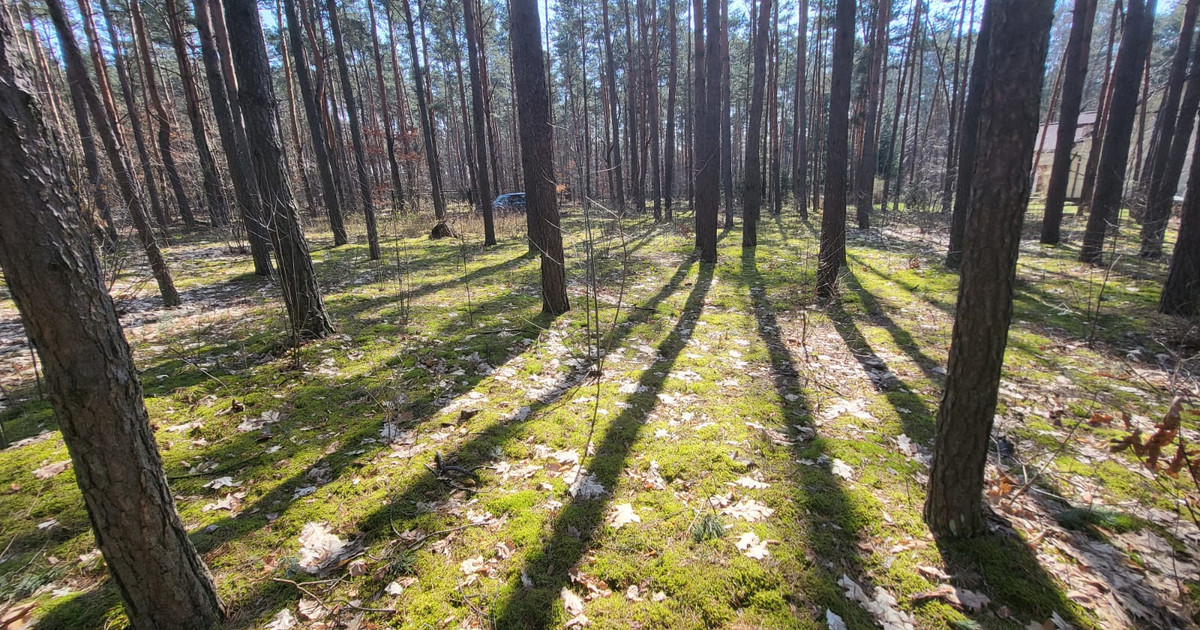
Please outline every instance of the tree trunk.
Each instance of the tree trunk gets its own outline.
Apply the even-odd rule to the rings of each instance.
[[[1108,119],[1091,207],[1079,257],[1081,262],[1097,264],[1101,261],[1105,237],[1110,223],[1118,222],[1132,131],[1138,104],[1138,87],[1150,42],[1155,13],[1156,0],[1128,0],[1126,16],[1112,79],[1112,93]]]
[[[283,158],[282,139],[271,73],[256,0],[225,0],[225,15],[239,88],[239,95],[251,157],[267,219],[267,226],[276,255],[281,287],[293,334],[297,338],[323,338],[333,331],[324,309],[311,258],[299,221]]]
[[[1141,256],[1147,258],[1158,258],[1162,252],[1162,244],[1178,182],[1178,170],[1173,177],[1169,177],[1172,148],[1177,144],[1187,145],[1190,141],[1190,125],[1187,135],[1178,135],[1176,131],[1180,102],[1187,77],[1187,68],[1193,42],[1193,34],[1200,6],[1200,0],[1188,0],[1163,98],[1157,116],[1161,123],[1157,125],[1158,135],[1148,158],[1150,162],[1145,213],[1141,233]]]
[[[90,112],[96,133],[100,138],[117,180],[120,191],[132,219],[165,307],[180,306],[180,299],[169,270],[158,246],[130,174],[113,130],[109,127],[107,115],[86,72],[82,56],[60,0],[47,0],[47,7],[59,39],[65,61],[67,75],[73,99],[79,99],[84,102],[75,104],[76,110],[85,108]]]
[[[526,185],[527,212],[541,233],[537,238],[540,244],[540,259],[543,312],[552,315],[564,314],[569,308],[565,277],[565,266],[554,172],[552,126],[550,122],[550,100],[544,65],[537,0],[512,0],[510,19],[514,77],[517,96],[522,163]]]
[[[882,97],[882,91],[880,87],[881,77],[887,57],[888,41],[888,29],[891,18],[891,0],[879,0],[874,35],[870,52],[871,56],[867,71],[866,98],[866,108],[863,131],[863,139],[861,153],[857,171],[856,196],[856,212],[859,229],[868,229],[873,208],[873,198],[877,161],[876,128],[880,111],[879,104]]]
[[[987,24],[989,13],[985,0],[984,13],[974,53],[974,58],[968,82],[968,90],[963,110],[957,170],[957,177],[948,251],[945,263],[949,269],[959,269],[963,260],[966,236],[966,227],[969,213],[980,122],[982,97],[986,78],[984,74],[989,63],[990,34],[993,27]]]
[[[676,134],[676,94],[678,79],[678,21],[676,4],[680,0],[666,0],[668,4],[669,26],[669,57],[666,133],[664,164],[664,221],[673,222],[673,209],[675,178]]]
[[[696,88],[697,109],[695,131],[695,216],[696,246],[701,263],[715,263],[717,259],[717,232],[719,196],[720,137],[721,69],[720,42],[720,3],[724,0],[707,0],[702,19],[698,13],[694,18],[696,24],[697,73]],[[701,36],[701,24],[707,31]],[[704,0],[695,0],[695,6],[699,5]]]
[[[659,49],[657,41],[648,41],[650,51],[650,61],[647,65],[645,76],[647,88],[650,147],[651,180],[653,203],[652,211],[655,222],[662,221],[662,206],[661,141],[660,106],[658,69],[659,65]],[[655,40],[658,32],[658,0],[651,0],[651,31]]]
[[[797,47],[797,64],[795,86],[794,141],[794,151],[792,175],[793,197],[794,205],[801,218],[807,220],[808,216],[808,147],[806,95],[807,82],[808,12],[808,0],[800,0],[798,10]]]
[[[78,3],[89,45],[89,50],[98,82],[99,93],[103,101],[111,128],[120,136],[115,107],[112,99],[111,90],[107,78],[107,71],[96,30],[93,13],[89,0],[79,0]],[[94,143],[90,137],[87,141],[92,143],[91,154],[92,163],[97,167],[94,176],[92,167],[87,167],[89,178],[93,183],[94,197],[103,225],[104,238],[109,246],[114,245],[118,237],[110,207],[104,194],[103,177],[99,174]],[[88,151],[85,144],[84,152],[86,164]],[[82,141],[83,131],[81,127],[80,134]],[[86,112],[83,117],[86,121]],[[100,187],[96,188],[97,182]]]
[[[129,6],[135,36],[142,60],[144,86],[149,95],[154,115],[158,123],[158,141],[161,158],[181,216],[187,229],[194,229],[196,224],[189,200],[183,186],[173,155],[171,143],[171,124],[161,98],[158,87],[146,29],[139,2],[130,2]]]
[[[721,152],[721,183],[724,205],[724,229],[730,229],[734,226],[733,211],[734,201],[732,155],[731,90],[731,69],[729,45],[728,12],[729,0],[722,0],[721,9],[721,68],[720,134]]]
[[[1111,102],[1111,82],[1113,67],[1112,62],[1116,39],[1116,32],[1124,14],[1122,10],[1123,0],[1116,0],[1113,4],[1112,14],[1110,18],[1104,66],[1104,72],[1101,84],[1096,121],[1093,127],[1092,142],[1085,168],[1080,202],[1076,213],[1081,216],[1087,207],[1091,205],[1096,174],[1108,117],[1109,106]]]
[[[1169,315],[1192,316],[1200,315],[1200,160],[1192,158],[1188,186],[1184,201],[1180,228],[1167,278],[1164,285],[1158,311]],[[1196,143],[1200,146],[1200,135]]]
[[[1088,64],[1097,0],[1075,0],[1072,25],[1067,45],[1061,101],[1061,110],[1054,154],[1047,187],[1041,235],[1041,243],[1055,245],[1060,242],[1062,214],[1068,185],[1071,174],[1070,169]]]
[[[335,246],[348,244],[348,236],[344,223],[343,215],[332,167],[331,149],[327,142],[322,117],[322,107],[319,105],[312,80],[302,37],[302,28],[296,8],[296,0],[282,0],[286,15],[288,36],[295,74],[299,84],[322,190],[322,199],[326,207]]]
[[[418,103],[418,110],[423,136],[426,162],[429,174],[436,222],[430,237],[440,238],[452,235],[446,221],[445,205],[442,193],[440,170],[436,141],[432,126],[431,116],[426,98],[426,86],[425,73],[420,60],[416,39],[416,31],[408,0],[400,0],[407,28],[410,48],[410,57]]]
[[[368,238],[370,260],[379,260],[381,256],[376,216],[364,147],[360,114],[351,83],[339,18],[336,0],[325,0],[334,42],[335,55],[337,60],[344,107],[349,119],[356,172],[363,208]]]
[[[378,27],[376,20],[374,6],[375,0],[367,0],[369,16],[373,58],[376,71],[376,87],[379,93],[381,114],[383,119],[384,134],[392,192],[393,202],[396,211],[403,212],[404,204],[404,195],[399,166],[396,154],[394,130],[387,92],[385,88],[383,64],[379,46]]]
[[[928,491],[924,509],[924,518],[935,536],[968,537],[986,532],[981,506],[985,467],[1009,325],[1022,223],[1030,192],[1030,165],[1037,133],[1040,95],[1054,5],[1053,0],[1026,2],[987,2],[979,42],[989,42],[984,65],[975,64],[983,79],[975,96],[979,101],[979,121],[966,230],[968,245],[964,253],[944,394],[938,412]]]
[[[186,109],[191,126],[194,144],[201,170],[203,192],[210,219],[210,224],[214,227],[222,227],[228,224],[229,216],[227,204],[217,167],[207,140],[207,133],[200,106],[198,90],[194,81],[192,68],[187,47],[191,42],[186,42],[176,0],[165,0],[165,10],[173,48],[179,69]]]
[[[165,628],[204,630],[216,624],[224,615],[210,574],[193,546],[176,511],[147,414],[134,361],[120,327],[115,307],[103,283],[99,260],[80,221],[77,202],[64,175],[67,168],[45,128],[38,100],[24,86],[32,84],[7,20],[0,20],[0,107],[5,121],[0,126],[0,186],[6,193],[0,200],[0,264],[31,341],[40,354],[49,394],[96,539],[121,596],[131,628],[142,630]],[[60,31],[70,32],[59,0],[49,0],[50,13]]]
[[[845,244],[848,149],[848,112],[850,104],[855,22],[855,0],[837,0],[834,22],[835,27],[830,85],[826,150],[827,160],[822,213],[822,224],[816,290],[817,296],[824,299],[833,297],[836,291],[838,275],[845,258]]]
[[[620,142],[620,127],[618,113],[616,73],[613,57],[611,32],[608,8],[608,2],[601,2],[605,63],[605,72],[608,91],[609,115],[611,119],[611,136],[609,149],[606,153],[611,154],[610,164],[615,182],[612,191],[615,195],[618,215],[623,215],[625,210],[624,183],[622,168]]]
[[[481,83],[479,45],[477,38],[475,7],[475,0],[462,0],[464,8],[464,27],[466,34],[472,98],[472,123],[474,134],[475,155],[468,158],[476,160],[476,187],[477,207],[483,218],[485,235],[484,246],[496,245],[496,239],[493,218],[493,210],[490,197],[491,187],[489,180],[488,167],[486,113],[484,107],[483,87]],[[553,176],[552,160],[554,155],[550,149],[551,168],[549,172]],[[547,131],[550,123],[546,121]],[[549,109],[548,96],[546,105]]]
[[[761,213],[762,176],[760,158],[760,147],[764,100],[765,96],[767,37],[770,16],[771,0],[760,0],[757,10],[757,30],[754,38],[753,55],[753,80],[749,118],[747,126],[744,163],[743,216],[744,221],[742,244],[743,248],[757,247],[757,226]]]

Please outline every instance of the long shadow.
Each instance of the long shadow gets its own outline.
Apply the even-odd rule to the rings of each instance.
[[[872,620],[859,606],[847,600],[837,589],[836,582],[843,575],[849,575],[869,592],[873,590],[862,566],[858,544],[862,523],[838,480],[825,465],[801,466],[795,468],[796,482],[792,494],[798,513],[805,516],[806,545],[811,556],[826,559],[826,566],[814,565],[821,578],[812,584],[805,584],[804,598],[834,610],[855,627],[872,627]],[[797,440],[792,450],[799,459],[818,461],[827,457],[826,439],[811,424],[811,408],[806,398],[800,370],[781,333],[776,311],[767,294],[767,285],[757,267],[755,249],[745,249],[741,261],[741,280],[747,287],[758,336],[767,348],[770,361],[771,379],[783,414],[784,426],[780,428],[786,435],[793,425],[814,429],[812,440]]]
[[[519,584],[514,585],[508,598],[497,602],[495,612],[496,626],[500,628],[548,628],[558,615],[554,604],[569,578],[568,571],[580,561],[602,524],[609,500],[605,498],[576,498],[563,507],[555,520],[551,536],[539,549],[527,555],[521,574],[532,580],[532,587],[521,588]],[[673,365],[691,338],[713,278],[713,265],[701,265],[698,276],[675,326],[657,348],[657,361],[643,371],[638,383],[639,395],[651,401],[645,406],[630,404],[608,426],[586,469],[579,473],[591,476],[611,493],[615,488],[647,417],[657,405],[657,397]]]

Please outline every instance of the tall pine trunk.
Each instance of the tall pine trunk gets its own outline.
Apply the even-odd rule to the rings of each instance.
[[[468,158],[476,161],[475,171],[477,206],[483,218],[485,237],[484,246],[496,245],[492,205],[490,200],[491,186],[489,182],[488,163],[486,115],[484,104],[483,87],[481,81],[479,45],[477,38],[475,0],[462,0],[464,8],[464,26],[467,42],[468,63],[470,74],[472,102],[472,121],[475,155]]]
[[[308,247],[300,224],[283,157],[283,143],[271,73],[256,0],[225,0],[225,15],[251,158],[267,218],[267,225],[276,255],[282,291],[293,335],[297,338],[324,338],[333,331],[325,311]]]
[[[827,159],[816,292],[819,298],[832,298],[836,291],[838,275],[845,258],[848,148],[848,112],[850,104],[854,38],[855,0],[837,0],[834,22],[835,27],[830,85],[826,149]]]
[[[968,537],[986,532],[982,509],[984,473],[1012,307],[1022,222],[1029,197],[1031,180],[1030,167],[1037,133],[1040,95],[1054,5],[1053,0],[1019,2],[987,1],[979,41],[989,43],[984,65],[974,67],[984,74],[979,86],[979,121],[966,230],[968,245],[964,253],[945,389],[938,413],[928,491],[924,508],[924,518],[935,536]]]
[[[744,222],[742,244],[743,248],[755,247],[757,243],[757,226],[761,213],[762,169],[760,159],[760,146],[765,93],[767,40],[770,17],[771,0],[760,0],[757,9],[757,25],[753,49],[753,82],[746,137],[744,164],[743,215]]]
[[[863,130],[863,139],[860,157],[856,175],[856,216],[859,229],[869,229],[873,206],[874,186],[878,159],[877,152],[876,129],[880,113],[880,101],[882,97],[881,78],[887,58],[888,40],[888,28],[891,17],[891,0],[879,0],[869,63],[867,71],[866,98],[866,109]]]
[[[678,80],[678,33],[677,0],[666,0],[668,4],[668,43],[669,49],[667,99],[666,111],[667,117],[665,134],[664,169],[664,220],[668,222],[673,221],[673,204],[674,200],[676,149],[677,145],[676,130],[676,95]]]

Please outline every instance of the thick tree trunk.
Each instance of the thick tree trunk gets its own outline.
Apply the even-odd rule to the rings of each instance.
[[[720,21],[720,0],[707,0],[702,19],[698,14],[693,18],[697,23],[697,79],[696,83],[697,113],[695,127],[695,215],[696,247],[701,263],[715,263],[717,259],[717,228],[719,208],[719,168],[720,164],[719,137],[721,90]],[[706,28],[703,37],[699,37],[701,23]],[[704,0],[696,0],[697,5]]]
[[[1110,224],[1118,221],[1131,139],[1138,103],[1138,87],[1149,47],[1155,14],[1156,0],[1128,0],[1125,22],[1115,64],[1109,113],[1090,212],[1079,257],[1081,262],[1097,264],[1101,261],[1105,237]]]
[[[879,104],[882,97],[880,83],[887,57],[888,41],[888,29],[891,18],[891,0],[879,0],[874,36],[871,47],[871,54],[867,72],[866,97],[866,109],[863,130],[863,139],[861,153],[856,175],[856,208],[857,222],[860,229],[868,229],[873,208],[873,199],[877,161],[876,128],[880,112]]]
[[[468,158],[475,160],[476,167],[475,172],[477,207],[483,218],[485,235],[484,246],[496,245],[488,167],[486,112],[484,106],[483,87],[481,81],[479,46],[476,27],[475,0],[462,0],[464,9],[464,26],[466,35],[472,99],[472,120],[475,155]],[[552,160],[553,154],[551,151],[551,175],[553,175]]]
[[[1167,314],[1185,316],[1195,316],[1200,314],[1200,160],[1192,158],[1188,186],[1184,202],[1179,232],[1167,278],[1164,285],[1158,311]],[[1200,136],[1197,138],[1197,150],[1200,150]]]
[[[1193,34],[1200,9],[1200,0],[1188,0],[1180,29],[1164,96],[1158,110],[1157,139],[1148,158],[1150,164],[1146,192],[1146,204],[1141,233],[1141,256],[1147,258],[1158,258],[1162,252],[1162,244],[1178,182],[1179,171],[1174,171],[1174,177],[1170,177],[1172,149],[1177,144],[1187,145],[1190,141],[1190,125],[1186,135],[1177,134],[1179,107],[1187,76],[1187,69],[1193,43]]]
[[[202,187],[211,225],[215,227],[222,227],[228,224],[229,214],[224,191],[220,181],[220,176],[207,139],[207,132],[200,106],[200,99],[196,85],[193,79],[193,72],[186,39],[176,0],[165,0],[165,10],[173,48],[178,66],[183,90],[187,114],[190,122],[194,144],[201,170],[202,180]]]
[[[286,15],[288,36],[291,44],[290,51],[294,61],[295,74],[299,84],[322,190],[322,195],[333,234],[335,247],[348,244],[348,235],[345,227],[343,213],[333,172],[331,150],[327,142],[323,122],[322,106],[318,103],[316,92],[311,77],[302,37],[302,28],[296,8],[296,0],[283,0]]]
[[[281,287],[293,334],[298,338],[321,338],[333,331],[324,309],[311,258],[299,221],[283,158],[282,139],[271,73],[256,0],[225,0],[225,16],[239,88],[239,97],[252,161],[267,219],[267,226],[276,255]]]
[[[743,233],[742,244],[743,248],[757,247],[757,226],[761,213],[762,170],[760,160],[760,147],[764,100],[765,96],[767,38],[770,16],[771,0],[760,0],[757,10],[757,30],[754,38],[753,55],[753,79],[745,146],[743,204]]]
[[[1012,309],[1012,299],[1022,223],[1030,192],[1030,165],[1037,133],[1040,94],[1054,6],[1053,0],[1034,0],[1030,2],[994,2],[986,2],[980,42],[989,41],[985,65],[975,65],[984,78],[977,94],[980,112],[966,232],[968,245],[964,253],[945,389],[937,417],[936,433],[924,517],[935,536],[968,537],[986,532],[981,506],[985,466]]]
[[[101,552],[117,586],[131,626],[139,630],[163,628],[206,630],[224,616],[211,578],[179,519],[142,399],[141,386],[112,301],[102,281],[99,262],[78,216],[77,202],[63,176],[67,167],[49,138],[36,97],[24,89],[30,79],[6,20],[0,20],[0,186],[6,192],[0,199],[0,263],[28,334],[41,357],[50,397]],[[57,26],[67,24],[59,0],[49,0],[50,12]]]
[[[533,223],[539,230],[541,276],[543,312],[552,315],[564,314],[569,308],[565,276],[565,265],[552,152],[553,140],[550,119],[550,100],[544,65],[538,11],[536,0],[512,0],[510,18],[514,77],[517,96],[522,161],[527,200],[527,213],[534,218]]]
[[[370,260],[379,260],[381,256],[376,216],[366,158],[359,110],[351,83],[350,74],[346,56],[336,0],[325,0],[334,42],[335,55],[337,60],[344,107],[349,119],[357,180],[365,218],[369,249]]]
[[[270,250],[257,192],[257,183],[254,179],[239,109],[237,119],[233,116],[224,77],[222,71],[219,51],[212,31],[212,15],[209,0],[194,0],[195,21],[201,46],[202,58],[213,111],[226,159],[241,219],[246,230],[256,275],[267,276],[271,274]]]
[[[74,103],[77,110],[85,106],[90,113],[96,134],[100,139],[117,180],[119,189],[133,222],[165,306],[172,307],[180,305],[180,299],[169,270],[159,248],[123,156],[116,136],[108,123],[108,117],[86,72],[82,55],[75,40],[71,27],[60,0],[47,0],[47,7],[59,39],[65,61],[67,76],[73,99],[80,99],[83,103]]]
[[[171,140],[172,134],[170,121],[163,103],[158,87],[146,29],[139,2],[130,2],[129,6],[135,37],[142,61],[144,87],[149,95],[153,113],[158,125],[158,142],[161,158],[181,216],[187,229],[194,229],[196,225],[190,202],[184,189],[173,154]]]
[[[1055,245],[1060,242],[1062,214],[1068,185],[1071,174],[1070,169],[1088,64],[1097,0],[1075,0],[1071,29],[1067,45],[1059,122],[1054,155],[1047,187],[1041,235],[1041,243]]]
[[[845,244],[848,150],[848,112],[850,104],[854,38],[855,0],[837,0],[834,22],[835,26],[831,74],[826,149],[827,162],[822,213],[822,224],[816,290],[817,296],[824,299],[833,297],[836,291],[838,275],[845,258]]]

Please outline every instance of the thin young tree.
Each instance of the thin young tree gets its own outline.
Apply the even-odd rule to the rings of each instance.
[[[678,81],[678,33],[677,0],[665,0],[668,4],[668,82],[667,91],[665,143],[664,152],[664,220],[670,223],[673,219],[673,209],[675,181],[676,133],[676,93]]]
[[[601,2],[605,66],[605,76],[607,84],[607,95],[609,107],[609,116],[611,120],[611,133],[610,144],[605,153],[611,156],[609,161],[614,183],[612,187],[615,197],[618,214],[623,214],[625,210],[624,184],[621,149],[620,144],[620,127],[618,113],[616,70],[612,48],[612,39],[608,7],[608,2]]]
[[[1133,127],[1138,107],[1138,89],[1149,48],[1154,20],[1156,0],[1128,0],[1125,21],[1114,67],[1111,98],[1091,206],[1079,256],[1080,261],[1096,264],[1101,261],[1105,237],[1111,223],[1118,222]]]
[[[148,35],[139,1],[134,0],[128,3],[137,47],[141,58],[143,86],[148,94],[153,116],[158,126],[157,138],[161,161],[176,201],[177,206],[186,229],[195,229],[196,223],[190,201],[184,189],[182,179],[179,174],[172,147],[172,125],[162,101],[150,48]]]
[[[47,0],[47,7],[51,20],[57,33],[65,62],[68,83],[76,111],[85,109],[90,113],[94,129],[101,142],[117,181],[122,198],[126,205],[165,306],[170,307],[179,306],[181,302],[170,272],[155,238],[114,130],[109,125],[109,120],[85,68],[83,58],[72,29],[60,0]]]
[[[214,227],[222,227],[228,224],[229,217],[228,206],[218,170],[209,145],[205,121],[201,108],[199,92],[193,77],[192,63],[189,55],[190,41],[183,29],[183,22],[176,0],[165,0],[164,6],[167,17],[168,28],[180,75],[186,109],[192,132],[193,144],[199,161],[205,205],[209,214],[210,224]]]
[[[1071,27],[1066,49],[1059,121],[1054,154],[1049,179],[1047,185],[1040,242],[1050,245],[1057,245],[1061,238],[1061,225],[1067,189],[1071,174],[1070,170],[1090,53],[1090,45],[1098,0],[1075,0]]]
[[[296,0],[283,0],[287,29],[295,76],[299,85],[322,191],[322,197],[333,234],[335,247],[348,244],[348,237],[332,165],[332,150],[327,141],[323,123],[322,107],[319,103],[305,51],[302,28],[296,6]]]
[[[27,332],[41,358],[49,399],[74,466],[75,476],[98,544],[120,594],[131,627],[137,630],[168,628],[206,630],[223,618],[223,609],[208,571],[190,540],[175,508],[143,400],[138,373],[120,326],[115,306],[103,283],[100,264],[81,217],[78,201],[65,175],[67,166],[43,121],[40,103],[29,88],[32,78],[7,18],[0,20],[0,176],[0,265]],[[66,22],[59,0],[48,0],[55,22]]]
[[[808,180],[807,176],[808,152],[808,125],[805,89],[807,85],[808,0],[800,0],[798,10],[797,43],[797,63],[795,83],[794,128],[792,176],[793,201],[800,218],[808,220]]]
[[[482,214],[485,234],[484,245],[489,246],[496,244],[492,205],[490,201],[491,184],[489,184],[486,116],[480,66],[480,61],[475,0],[462,0],[464,11],[464,26],[467,43],[468,64],[470,75],[472,107],[472,121],[475,155],[468,158],[476,160],[475,176],[476,188],[475,193],[478,211]]]
[[[398,0],[402,8],[407,29],[413,78],[418,104],[418,115],[421,125],[426,163],[429,174],[431,193],[436,223],[430,234],[431,238],[443,238],[453,235],[446,221],[446,212],[443,194],[439,159],[435,135],[432,126],[432,117],[427,99],[426,80],[426,72],[418,52],[416,30],[410,6],[410,0]]]
[[[763,110],[765,92],[768,33],[771,11],[771,0],[759,0],[757,11],[757,26],[753,50],[753,81],[745,145],[743,203],[743,233],[742,244],[743,248],[752,248],[757,246],[757,226],[761,213],[762,173],[760,151]]]
[[[225,15],[250,153],[273,247],[276,254],[281,287],[293,335],[302,339],[326,337],[333,330],[325,311],[308,247],[301,227],[284,160],[282,135],[270,67],[256,0],[225,0]]]
[[[721,183],[724,212],[724,229],[731,229],[734,223],[733,214],[734,201],[732,131],[731,113],[732,105],[731,82],[731,66],[728,19],[729,0],[722,0],[721,9],[721,87],[720,120],[721,172]]]
[[[822,223],[816,289],[817,296],[824,299],[831,298],[836,293],[838,275],[845,258],[848,149],[848,113],[851,96],[851,77],[853,69],[855,18],[855,0],[837,0],[834,22],[835,26],[830,84],[826,148],[826,173],[822,211]]]
[[[536,0],[512,0],[510,19],[514,77],[517,96],[522,163],[527,199],[527,209],[539,231],[541,281],[543,312],[552,315],[564,314],[569,308],[565,276],[565,266],[553,158],[553,142],[550,109],[551,105],[540,33],[540,22]]]
[[[391,180],[392,200],[396,211],[402,211],[404,206],[404,193],[396,151],[395,135],[388,94],[385,87],[383,63],[379,45],[378,26],[375,10],[375,0],[367,0],[369,19],[369,31],[371,36],[372,54],[374,60],[376,87],[378,92],[385,144],[387,153],[389,173]]]
[[[1031,178],[1030,167],[1038,125],[1040,97],[1054,5],[1053,0],[1018,2],[987,0],[980,39],[989,41],[989,47],[979,84],[980,114],[966,231],[968,244],[964,252],[945,388],[938,412],[928,490],[923,515],[935,536],[968,537],[986,532],[981,503],[988,450],[1009,327],[1022,223],[1030,194]]]
[[[344,108],[350,123],[355,171],[363,207],[368,239],[369,256],[370,260],[379,260],[382,256],[379,240],[377,222],[366,155],[364,147],[363,133],[358,104],[352,83],[338,12],[338,0],[326,0],[326,6],[333,38]]]

